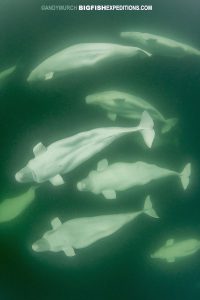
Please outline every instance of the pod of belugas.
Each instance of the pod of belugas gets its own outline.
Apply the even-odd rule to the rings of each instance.
[[[45,60],[34,69],[30,74],[27,80],[29,81],[48,80],[52,79],[56,75],[60,75],[71,71],[77,69],[85,67],[90,67],[101,61],[107,60],[118,59],[129,57],[140,56],[151,56],[151,54],[139,48],[134,47],[108,43],[83,43],[81,44],[73,45],[51,56]]]
[[[0,72],[0,88],[1,86],[10,75],[15,71],[16,67],[17,66],[13,66]]]
[[[195,55],[200,56],[200,51],[197,49],[186,44],[158,35],[148,33],[138,32],[121,32],[120,35],[121,37],[129,40],[133,42],[135,46],[141,47],[146,50],[151,52],[152,54],[176,57],[182,57],[188,55]]]
[[[175,118],[166,119],[158,110],[149,103],[141,98],[134,95],[114,90],[106,91],[99,93],[94,94],[87,96],[85,100],[87,104],[98,105],[102,108],[107,111],[108,118],[115,121],[118,115],[125,118],[137,120],[140,119],[141,113],[145,110],[149,112],[154,121],[158,121],[163,124],[162,133],[168,132],[177,122],[178,120]]]
[[[15,177],[18,182],[30,182],[34,181],[38,183],[49,181],[54,185],[60,185],[64,183],[64,179],[60,175],[68,173],[100,151],[117,139],[125,134],[139,131],[142,135],[147,146],[151,147],[155,134],[153,127],[153,122],[150,116],[147,112],[143,112],[140,124],[136,127],[129,128],[115,127],[94,129],[89,131],[83,132],[56,142],[46,148],[42,143],[37,144],[33,149],[33,151],[35,158],[31,159],[25,167],[16,173]]]
[[[170,176],[177,176],[180,178],[183,188],[186,189],[189,183],[189,179],[191,172],[191,165],[187,164],[184,169],[181,173],[175,171],[164,169],[152,164],[148,164],[144,162],[128,163],[116,163],[109,166],[107,160],[103,159],[98,163],[96,171],[91,171],[88,176],[88,177],[77,183],[77,187],[79,191],[89,191],[95,194],[102,194],[107,199],[116,199],[116,191],[122,191],[138,186],[144,185],[154,180]]]
[[[176,259],[184,257],[189,256],[196,253],[200,248],[200,241],[195,239],[188,239],[176,242],[174,239],[168,239],[164,246],[159,249],[154,253],[150,257],[154,259],[159,259],[166,260],[166,262],[171,263],[175,262]]]
[[[99,216],[93,217],[86,217],[74,219],[68,221],[62,224],[60,220],[56,218],[51,221],[52,230],[46,232],[41,239],[37,241],[32,245],[32,249],[37,252],[41,252],[48,251],[57,252],[64,251],[67,257],[76,255],[74,249],[79,249],[87,247],[92,244],[101,239],[111,235],[117,231],[126,224],[133,220],[143,213],[148,215],[154,218],[159,218],[158,216],[152,207],[152,205],[149,195],[145,201],[144,207],[142,211],[127,213],[120,214]]]
[[[16,218],[18,216],[32,203],[35,198],[35,193],[36,187],[31,187],[28,191],[23,194],[19,195],[19,196],[6,199],[1,203],[0,204],[0,223],[5,222],[11,221],[11,220]]]

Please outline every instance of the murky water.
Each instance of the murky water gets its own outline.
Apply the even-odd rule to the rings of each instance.
[[[26,210],[17,219],[0,225],[0,300],[33,299],[68,299],[72,300],[101,299],[134,299],[139,300],[154,299],[159,300],[198,299],[200,295],[200,275],[199,252],[173,264],[151,259],[150,254],[163,245],[168,238],[200,238],[199,171],[199,137],[200,61],[197,57],[173,58],[155,56],[148,60],[126,59],[99,64],[92,68],[78,70],[67,76],[50,81],[30,85],[25,81],[32,69],[44,59],[55,52],[73,44],[85,42],[102,42],[130,44],[120,40],[119,32],[128,30],[153,32],[181,40],[200,49],[199,26],[199,14],[200,4],[194,0],[189,3],[183,3],[179,0],[163,2],[152,0],[153,12],[70,12],[45,12],[40,10],[41,1],[9,1],[0,4],[1,19],[0,34],[0,65],[2,70],[17,63],[17,69],[0,91],[1,102],[0,119],[1,154],[0,165],[0,194],[2,199],[16,196],[27,191],[31,184],[20,184],[15,181],[14,174],[33,156],[32,149],[40,141],[46,146],[55,141],[91,128],[114,126],[102,109],[85,104],[85,97],[92,93],[115,89],[132,93],[144,98],[161,111],[167,117],[178,117],[179,121],[177,127],[163,137],[157,140],[151,150],[145,147],[142,140],[133,135],[124,136],[72,172],[64,176],[66,184],[55,188],[49,183],[44,183],[36,191],[36,198]],[[43,233],[51,228],[50,222],[55,216],[64,221],[74,218],[136,211],[141,209],[145,198],[150,193],[154,207],[160,216],[158,221],[143,215],[137,221],[130,223],[113,235],[77,252],[75,259],[68,258],[62,253],[34,253],[30,247]],[[88,192],[80,193],[76,187],[76,183],[88,175],[89,171],[96,169],[97,162],[106,157],[110,163],[143,161],[174,170],[181,171],[187,162],[192,162],[192,175],[189,188],[184,192],[178,178],[168,178],[119,193],[116,201],[105,200],[101,195],[96,196]],[[135,122],[121,118],[114,123],[118,126],[136,126]],[[57,5],[60,1],[49,1]]]

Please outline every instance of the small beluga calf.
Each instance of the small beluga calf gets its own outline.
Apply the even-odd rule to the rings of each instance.
[[[65,183],[61,175],[68,173],[96,154],[109,145],[118,138],[128,133],[139,132],[141,133],[147,146],[151,147],[155,134],[153,127],[153,121],[147,112],[143,112],[141,119],[141,121],[137,127],[128,128],[116,127],[94,129],[89,131],[83,132],[56,142],[46,148],[42,143],[37,144],[33,149],[33,151],[35,158],[31,159],[25,167],[16,173],[15,177],[18,182],[34,182],[41,183],[49,180],[54,185],[60,185]]]
[[[200,241],[195,239],[188,239],[176,242],[174,239],[169,239],[165,244],[165,245],[158,250],[153,254],[152,253],[151,258],[155,259],[159,259],[166,260],[166,262],[171,263],[175,262],[176,260],[177,259],[195,254],[199,249],[200,251]]]
[[[154,55],[158,55],[176,57],[183,57],[189,55],[191,55],[200,56],[200,51],[197,49],[188,45],[159,35],[147,33],[139,32],[121,32],[120,37],[124,38],[133,42],[135,46],[142,47],[146,50],[151,52]]]
[[[109,60],[117,60],[130,57],[138,56],[143,57],[147,56],[151,56],[151,54],[139,48],[134,47],[108,43],[83,43],[68,47],[62,51],[58,52],[51,56],[46,59],[33,70],[30,74],[27,80],[31,82],[32,81],[41,81],[53,79],[57,75],[59,76],[70,72],[71,71],[85,67],[90,67],[102,61]]]
[[[174,127],[178,120],[175,118],[166,119],[155,107],[145,100],[137,96],[123,92],[115,90],[109,90],[111,91],[106,91],[89,95],[85,98],[86,103],[90,105],[97,105],[104,109],[107,113],[108,118],[115,121],[118,116],[130,119],[136,120],[140,119],[141,113],[145,110],[149,112],[154,121],[157,121],[162,124],[162,133],[168,132]]]
[[[75,249],[79,249],[87,247],[101,239],[102,239],[113,234],[120,229],[126,224],[134,220],[143,213],[150,216],[154,218],[159,218],[158,216],[152,207],[152,205],[149,195],[145,201],[143,210],[136,212],[119,214],[107,215],[92,217],[86,217],[74,219],[68,221],[62,224],[60,220],[56,218],[51,221],[52,230],[48,231],[44,234],[42,238],[37,241],[32,245],[32,249],[37,252],[41,252],[48,251],[57,252],[64,251],[67,257],[75,256]]]
[[[177,176],[180,178],[183,188],[186,189],[189,183],[189,179],[191,171],[191,165],[187,164],[184,169],[181,173],[174,171],[162,168],[152,164],[148,164],[144,162],[128,163],[115,163],[109,166],[107,160],[103,159],[98,163],[96,171],[91,171],[88,176],[88,177],[77,183],[77,189],[80,191],[89,191],[95,194],[101,194],[107,199],[116,199],[116,192],[120,191],[124,191],[137,186],[145,185],[154,180],[170,176]]]

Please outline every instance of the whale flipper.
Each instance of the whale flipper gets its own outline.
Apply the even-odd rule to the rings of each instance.
[[[35,156],[35,157],[45,152],[46,152],[46,148],[41,142],[39,143],[35,146],[34,145],[33,152]]]
[[[49,80],[53,78],[54,74],[54,72],[48,72],[50,73],[46,73],[45,76],[45,80]]]
[[[113,190],[105,190],[103,191],[102,192],[102,193],[106,199],[116,199],[116,192]]]
[[[57,175],[53,177],[48,181],[50,181],[52,185],[57,186],[61,185],[65,183],[61,175],[57,174],[59,175]]]
[[[63,250],[66,255],[66,256],[71,257],[76,255],[74,249],[70,246],[68,246],[63,249]]]
[[[51,222],[52,228],[55,229],[56,229],[62,225],[62,224],[59,218],[55,217],[57,218],[54,218]]]
[[[102,159],[104,160],[99,161],[97,165],[97,171],[105,171],[103,170],[107,169],[108,165],[108,163],[107,159]]]

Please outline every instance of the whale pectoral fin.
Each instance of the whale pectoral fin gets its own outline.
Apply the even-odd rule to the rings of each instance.
[[[62,177],[61,178],[61,174],[60,176],[59,174],[55,176],[48,180],[50,181],[52,185],[57,186],[61,185],[65,183]]]
[[[173,257],[169,258],[167,258],[167,262],[170,263],[171,263],[175,262],[175,258]]]
[[[45,76],[45,80],[49,80],[53,78],[54,74],[54,72],[48,72],[50,73],[46,73]]]
[[[115,121],[117,117],[117,114],[116,113],[108,112],[107,117],[108,115],[108,117],[111,121]]]
[[[62,224],[59,218],[58,217],[54,218],[51,222],[51,225],[53,229],[56,229],[62,225]]]
[[[102,192],[102,193],[106,199],[116,199],[116,192],[113,190],[105,190],[103,191]]]
[[[166,246],[170,246],[174,244],[174,239],[169,239],[168,241],[167,239]]]
[[[66,256],[71,257],[76,255],[74,249],[70,246],[68,246],[63,249],[63,250],[66,255]]]
[[[41,142],[39,143],[35,146],[34,145],[33,152],[35,156],[36,156],[40,155],[45,152],[46,152],[46,148]]]
[[[97,171],[105,171],[103,170],[107,169],[108,165],[108,163],[107,159],[102,159],[104,160],[99,161],[97,165]]]

